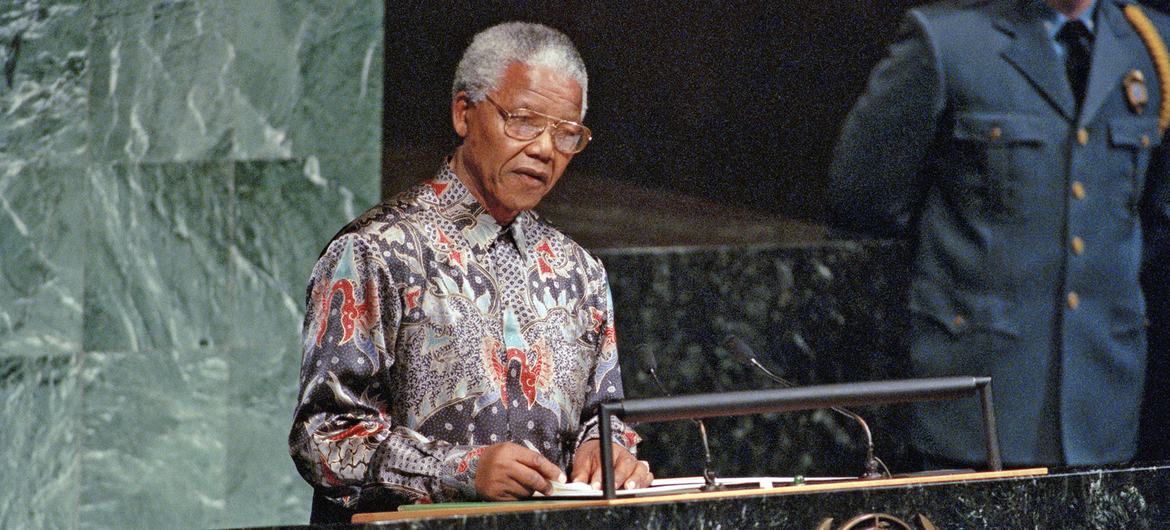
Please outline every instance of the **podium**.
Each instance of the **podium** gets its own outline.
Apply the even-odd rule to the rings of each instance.
[[[1170,464],[1131,468],[1067,469],[1054,472],[1044,468],[1001,470],[989,379],[981,377],[955,377],[813,386],[762,391],[732,392],[609,402],[600,405],[600,438],[609,440],[611,415],[630,421],[662,421],[861,404],[878,404],[939,399],[960,399],[976,393],[984,411],[984,438],[990,471],[869,478],[786,485],[778,487],[705,491],[633,498],[615,498],[608,446],[602,443],[603,497],[587,500],[534,500],[506,503],[464,503],[409,508],[395,512],[356,514],[353,525],[375,524],[380,528],[488,528],[529,530],[535,528],[769,528],[835,530],[874,528],[933,530],[943,528],[1170,528]]]
[[[1154,466],[1126,468],[1048,470],[1041,468],[787,486],[765,490],[731,490],[630,499],[462,504],[452,509],[434,504],[430,509],[355,515],[355,525],[373,524],[380,528],[438,529],[453,528],[531,529],[536,528],[648,528],[771,528],[833,530],[874,527],[879,518],[889,528],[1170,528],[1170,463]]]

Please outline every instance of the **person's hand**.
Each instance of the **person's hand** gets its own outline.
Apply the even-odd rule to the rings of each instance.
[[[552,488],[550,481],[554,480],[565,481],[565,476],[559,468],[539,453],[510,442],[505,442],[488,446],[479,457],[474,483],[476,491],[481,498],[489,500],[515,500],[532,496],[536,490],[548,495]]]
[[[653,478],[648,462],[638,460],[624,447],[618,444],[613,444],[614,476],[614,481],[616,489],[635,489],[649,486]],[[591,439],[581,444],[574,455],[572,469],[572,481],[590,484],[595,489],[601,489],[601,484],[600,443],[599,439]]]

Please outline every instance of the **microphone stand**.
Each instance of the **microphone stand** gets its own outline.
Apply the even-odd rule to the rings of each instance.
[[[860,425],[865,435],[866,443],[866,454],[865,471],[862,478],[871,479],[889,477],[890,473],[885,464],[875,454],[873,439],[871,431],[866,421],[859,415],[844,407],[832,406],[831,409],[840,414],[850,418]],[[776,374],[758,362],[750,348],[741,340],[733,336],[729,336],[724,344],[740,362],[753,366],[761,371],[770,379],[785,388],[794,388],[798,386]],[[883,471],[879,472],[879,466]]]
[[[703,472],[704,486],[700,489],[703,491],[712,491],[724,488],[717,484],[716,477],[712,469],[712,459],[709,447],[708,439],[704,423],[701,419],[692,420],[698,425],[701,440],[704,452],[704,461]],[[645,370],[655,383],[662,394],[668,397],[671,395],[666,389],[658,377],[654,366],[647,366]]]

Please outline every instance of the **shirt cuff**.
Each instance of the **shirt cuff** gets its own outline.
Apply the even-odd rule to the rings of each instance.
[[[377,464],[373,481],[385,488],[397,492],[407,502],[421,503],[472,500],[477,498],[474,485],[475,469],[484,446],[454,445],[441,441],[429,440],[411,431],[400,430],[386,439],[375,457]]]
[[[443,462],[443,470],[441,480],[446,500],[475,500],[479,498],[475,486],[475,479],[481,455],[488,446],[459,445],[452,447]]]

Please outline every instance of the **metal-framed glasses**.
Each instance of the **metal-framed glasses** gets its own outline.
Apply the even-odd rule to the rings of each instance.
[[[591,140],[591,132],[588,127],[576,122],[562,119],[525,108],[520,108],[510,111],[506,110],[490,97],[485,95],[486,99],[499,111],[504,119],[504,131],[507,136],[520,141],[530,141],[543,134],[546,129],[551,129],[551,136],[554,148],[565,154],[573,154],[581,152]]]

